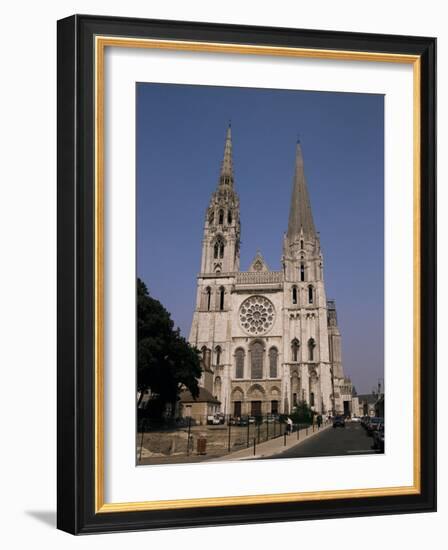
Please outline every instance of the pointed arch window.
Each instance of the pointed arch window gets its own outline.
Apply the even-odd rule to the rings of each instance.
[[[224,256],[224,249],[225,247],[223,239],[219,237],[215,242],[214,247],[214,259],[222,259]]]
[[[222,225],[224,222],[224,212],[221,208],[221,210],[219,210],[219,225]]]
[[[314,339],[312,338],[311,337],[308,341],[308,357],[309,361],[314,361],[314,348],[316,347],[316,343]]]
[[[210,311],[211,303],[211,289],[212,288],[208,287],[206,289],[206,305],[207,311]]]
[[[309,304],[313,304],[314,300],[314,290],[312,285],[309,285],[308,288],[308,302]]]
[[[298,361],[298,357],[300,344],[298,340],[298,339],[294,338],[291,345],[292,356],[292,360],[293,362],[297,362]]]
[[[202,360],[203,362],[204,368],[208,368],[210,367],[210,363],[211,355],[210,350],[205,346],[204,345],[201,349]]]
[[[214,393],[215,399],[220,400],[221,396],[221,385],[222,387],[221,377],[217,376],[215,379],[214,384]]]
[[[262,343],[257,341],[252,344],[251,349],[251,379],[263,379],[263,363],[264,347]]]
[[[293,286],[292,289],[292,303],[296,305],[298,302],[298,291],[296,286]]]
[[[314,392],[310,392],[310,406],[313,407],[315,406],[315,396]]]
[[[210,225],[213,224],[214,220],[214,211],[212,210],[209,216],[209,220],[208,220]]]
[[[228,212],[227,221],[227,223],[230,225],[232,222],[232,213],[230,209]]]
[[[303,282],[305,281],[305,268],[304,263],[301,263],[300,266],[300,281]]]
[[[219,310],[222,311],[224,310],[225,295],[225,291],[224,287],[220,287],[219,294]]]
[[[221,363],[222,348],[218,345],[215,349],[215,362],[216,366],[219,366]]]
[[[245,353],[243,349],[242,348],[238,348],[235,352],[235,378],[244,378],[244,369]]]
[[[269,350],[269,374],[270,378],[277,378],[277,374],[278,368],[277,369],[278,359],[278,352],[277,348],[273,347]]]

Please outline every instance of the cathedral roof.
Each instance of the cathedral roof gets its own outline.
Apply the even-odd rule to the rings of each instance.
[[[296,158],[295,173],[291,201],[289,218],[287,236],[291,242],[300,236],[302,230],[305,239],[316,239],[316,234],[307,186],[304,171],[304,165],[302,151],[300,142],[298,142],[296,149]]]

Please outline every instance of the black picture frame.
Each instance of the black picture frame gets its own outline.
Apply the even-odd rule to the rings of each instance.
[[[436,511],[436,505],[436,144],[436,38],[261,27],[77,15],[58,21],[58,88],[57,92],[58,138],[58,385],[57,413],[58,417],[57,527],[72,534],[201,526],[241,524]],[[95,199],[94,40],[97,35],[300,48],[412,55],[420,57],[420,145],[421,286],[420,343],[420,426],[420,494],[377,496],[336,499],[168,509],[100,512],[95,511],[95,340],[95,268]]]

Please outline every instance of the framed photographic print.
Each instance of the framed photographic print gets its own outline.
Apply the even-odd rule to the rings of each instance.
[[[436,508],[435,275],[435,39],[427,38],[74,15],[58,22],[58,528],[74,534],[432,511]]]

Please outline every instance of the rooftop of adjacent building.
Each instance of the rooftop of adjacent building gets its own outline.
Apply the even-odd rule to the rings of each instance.
[[[199,393],[198,397],[194,398],[189,390],[185,390],[180,393],[180,402],[183,403],[216,403],[216,404],[220,403],[210,392],[210,391],[203,387],[199,387]]]

